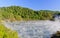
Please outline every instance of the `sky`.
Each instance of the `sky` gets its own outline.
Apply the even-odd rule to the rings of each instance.
[[[25,7],[35,10],[59,10],[60,12],[60,0],[0,0],[0,7],[9,6],[13,6],[11,5],[15,6],[13,5]]]

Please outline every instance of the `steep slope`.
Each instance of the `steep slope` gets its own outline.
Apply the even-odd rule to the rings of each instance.
[[[42,10],[36,11],[28,8],[17,6],[11,6],[7,7],[1,7],[0,10],[0,19],[4,20],[8,20],[7,19],[11,21],[15,21],[18,20],[16,21],[27,20],[25,21],[30,20],[48,20],[53,19],[53,15],[57,12],[55,11],[46,10]],[[58,11],[57,13],[59,13]]]

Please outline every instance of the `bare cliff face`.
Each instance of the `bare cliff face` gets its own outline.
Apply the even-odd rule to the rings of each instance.
[[[47,20],[43,21],[26,21],[14,22],[4,22],[4,23],[7,28],[11,28],[12,30],[16,30],[18,33],[20,37],[25,38],[50,38],[51,34],[55,33],[56,31],[60,31],[60,22],[58,21],[52,21]]]

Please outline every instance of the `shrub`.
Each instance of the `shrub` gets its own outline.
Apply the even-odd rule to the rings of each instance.
[[[16,31],[11,31],[13,30],[8,29],[3,25],[1,23],[0,28],[0,38],[18,38],[18,35]]]

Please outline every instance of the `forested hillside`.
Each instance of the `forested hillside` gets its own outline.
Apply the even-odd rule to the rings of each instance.
[[[8,7],[0,7],[0,20],[6,20],[7,19],[11,21],[15,21],[18,20],[16,21],[27,20],[25,21],[30,20],[52,20],[54,15],[55,14],[57,13],[55,12],[60,13],[59,11],[55,11],[45,10],[40,10],[36,11],[31,9],[18,6],[10,6]]]

